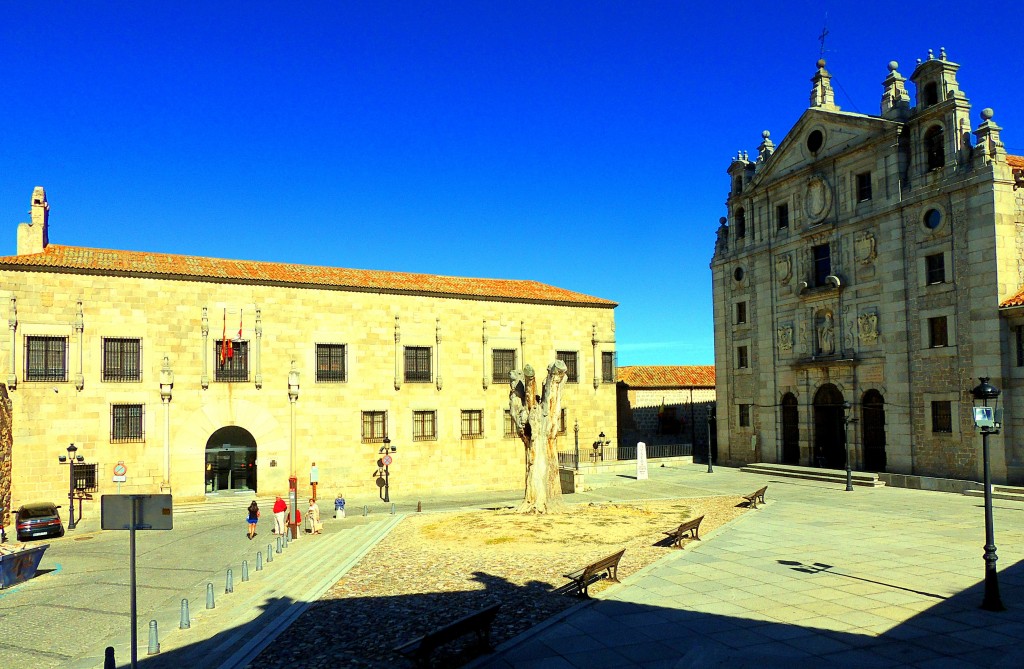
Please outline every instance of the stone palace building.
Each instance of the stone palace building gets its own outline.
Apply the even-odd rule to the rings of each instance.
[[[531,281],[463,278],[83,248],[51,244],[48,237],[49,206],[43,188],[35,188],[31,200],[31,222],[19,225],[17,255],[0,258],[0,311],[9,333],[0,339],[0,378],[12,405],[12,449],[2,471],[15,505],[30,501],[67,499],[72,473],[58,459],[73,442],[82,461],[73,474],[84,494],[172,492],[185,498],[239,491],[283,494],[294,471],[303,495],[315,461],[321,497],[377,491],[382,449],[391,455],[387,481],[392,502],[422,490],[511,489],[523,484],[525,452],[508,419],[508,370],[532,364],[541,383],[555,358],[565,361],[570,375],[563,394],[562,429],[577,424],[586,432],[616,434],[615,302]]]
[[[983,375],[1002,391],[999,406],[1006,412],[1001,433],[990,438],[994,481],[1024,484],[1024,205],[1024,159],[1006,154],[992,109],[974,112],[957,78],[959,67],[943,51],[918,62],[910,76],[911,92],[895,61],[888,64],[878,116],[843,111],[835,102],[830,74],[821,60],[812,79],[810,105],[777,146],[765,130],[756,154],[739,153],[729,165],[728,219],[722,218],[712,263],[719,457],[733,465],[758,461],[844,469],[848,434],[852,469],[973,480],[982,478],[982,441],[973,424],[971,390]]]

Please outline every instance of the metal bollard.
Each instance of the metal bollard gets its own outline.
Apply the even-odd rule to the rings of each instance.
[[[365,517],[368,516],[368,506],[366,505],[364,505],[363,510],[363,514],[361,514]]]
[[[273,550],[272,546],[268,543],[267,552],[267,562],[269,563],[273,561]]]
[[[105,655],[103,669],[116,669],[116,665],[115,652],[113,646],[108,646],[105,650]]]
[[[290,531],[284,535],[283,542],[283,548],[287,548],[290,540]]]
[[[156,620],[151,620],[149,624],[149,642],[147,654],[151,655],[160,654],[160,645],[158,639],[158,625]]]
[[[227,569],[226,578],[225,593],[233,593],[233,573],[231,568]]]
[[[417,504],[417,513],[423,512],[422,511],[422,503],[420,500]]]
[[[258,552],[256,558],[256,571],[260,571],[263,569],[262,552]]]
[[[179,629],[190,629],[190,617],[188,599],[182,599],[181,602]]]
[[[279,554],[282,552],[283,541],[282,537],[278,536],[276,542],[276,547],[275,552]]]
[[[391,515],[395,515],[396,511],[396,505],[397,504],[393,503],[391,505],[391,512],[390,510]]]
[[[243,560],[242,565],[242,582],[246,582],[249,581],[249,577],[248,562],[245,560]]]
[[[207,609],[214,609],[215,607],[214,592],[212,583],[208,583],[207,587],[206,606]]]

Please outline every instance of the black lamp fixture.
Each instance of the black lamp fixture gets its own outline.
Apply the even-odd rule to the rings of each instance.
[[[73,442],[67,448],[67,455],[59,455],[58,459],[61,464],[67,463],[69,467],[69,491],[68,495],[69,501],[68,509],[69,516],[68,529],[72,530],[76,528],[76,524],[74,509],[75,479],[75,461],[79,462],[84,461],[84,456],[76,454],[78,449]]]
[[[856,418],[851,417],[852,407],[851,402],[845,401],[843,402],[844,415],[843,417],[844,423],[845,457],[846,477],[846,491],[853,491],[851,462],[850,455],[850,442],[849,425],[856,422]]]
[[[984,588],[984,596],[981,608],[990,611],[1002,611],[1006,608],[1001,601],[996,567],[997,557],[995,544],[992,505],[992,489],[988,440],[990,434],[999,434],[1002,418],[997,399],[1002,392],[989,382],[989,377],[979,377],[980,384],[971,390],[974,401],[974,423],[982,433],[984,496],[986,542],[984,548],[985,571]]]

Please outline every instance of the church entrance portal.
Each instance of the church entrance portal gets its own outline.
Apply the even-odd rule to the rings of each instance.
[[[825,384],[817,392],[814,399],[814,417],[815,431],[814,454],[812,465],[832,469],[845,469],[846,463],[843,396],[834,384]]]
[[[797,399],[792,393],[787,393],[782,399],[782,460],[783,464],[799,465],[800,460],[799,433],[799,416]]]
[[[241,427],[231,426],[216,430],[208,440],[205,451],[205,490],[207,494],[235,491],[257,490],[256,443],[251,433]]]
[[[863,451],[864,463],[864,470],[872,472],[885,472],[887,459],[885,450],[886,442],[884,401],[882,395],[876,390],[872,389],[866,392],[862,400]]]

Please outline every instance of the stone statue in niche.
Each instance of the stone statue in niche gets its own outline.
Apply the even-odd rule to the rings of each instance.
[[[790,255],[786,254],[776,257],[776,274],[781,285],[787,285],[792,277],[792,261]]]
[[[835,351],[834,317],[830,311],[825,311],[817,330],[818,340],[818,353],[821,355],[832,355]]]
[[[720,255],[728,251],[728,233],[729,229],[727,223],[727,219],[723,218],[720,218],[720,225],[717,231],[716,248],[716,255]]]
[[[854,243],[857,262],[865,265],[871,264],[877,256],[875,236],[869,232],[856,239]]]
[[[876,313],[869,313],[858,316],[858,328],[860,341],[864,344],[874,344],[878,337],[878,317]]]
[[[791,351],[793,347],[793,328],[790,326],[784,326],[777,329],[777,333],[778,347],[780,351]]]

